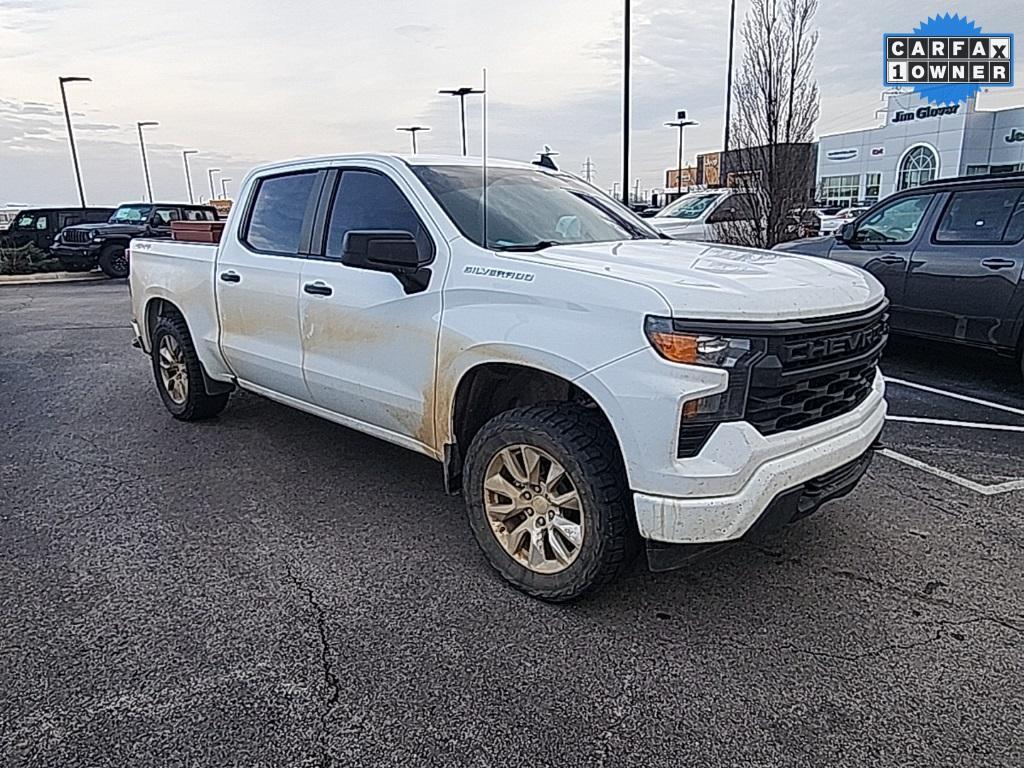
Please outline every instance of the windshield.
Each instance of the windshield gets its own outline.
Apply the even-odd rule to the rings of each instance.
[[[412,165],[412,169],[463,234],[476,244],[491,248],[533,250],[553,245],[639,239],[657,239],[659,235],[634,214],[589,185],[571,176],[527,169],[500,167],[487,169],[487,242],[483,243],[481,207],[482,171],[478,166],[422,166]]]
[[[655,217],[666,217],[688,219],[696,219],[703,213],[717,200],[722,196],[718,194],[701,194],[685,195],[667,206],[656,214]]]
[[[109,220],[109,223],[142,223],[147,220],[152,209],[152,206],[144,205],[126,205],[118,208]]]

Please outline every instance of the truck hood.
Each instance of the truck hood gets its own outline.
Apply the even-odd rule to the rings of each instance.
[[[872,308],[884,299],[884,289],[876,279],[863,270],[837,262],[796,254],[723,245],[669,240],[637,240],[631,241],[554,246],[530,255],[531,260],[643,284],[661,294],[677,318],[711,320],[771,321],[813,318],[851,313]]]
[[[831,235],[825,236],[807,238],[786,242],[775,246],[773,250],[777,252],[796,253],[827,258],[829,255],[835,243],[835,238]]]
[[[652,217],[646,221],[658,230],[667,233],[673,231],[684,230],[701,227],[703,223],[700,219],[687,219],[668,217]]]

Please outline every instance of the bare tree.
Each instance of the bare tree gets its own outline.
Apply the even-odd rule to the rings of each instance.
[[[793,226],[812,198],[814,181],[813,134],[819,115],[819,90],[813,75],[813,61],[819,33],[811,26],[819,0],[753,0],[741,28],[746,50],[734,86],[734,111],[731,131],[737,148],[725,162],[723,183],[745,193],[738,199],[736,220],[726,224],[724,239],[743,245],[767,248],[792,237]]]

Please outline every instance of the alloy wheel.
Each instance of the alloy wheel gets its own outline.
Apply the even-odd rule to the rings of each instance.
[[[172,401],[177,405],[185,404],[188,396],[188,372],[183,350],[177,339],[170,335],[165,335],[161,337],[158,349],[160,374],[163,387]]]
[[[544,574],[554,574],[564,570],[575,561],[580,552],[585,531],[583,506],[577,489],[563,466],[547,452],[534,446],[519,444],[501,449],[489,463],[484,480],[484,507],[492,532],[499,543],[512,558],[531,571]]]

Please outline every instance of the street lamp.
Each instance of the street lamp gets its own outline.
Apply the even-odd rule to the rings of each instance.
[[[402,131],[407,132],[411,135],[412,145],[412,153],[417,154],[417,148],[416,133],[422,131],[430,131],[430,128],[416,125],[412,126],[404,127],[396,127],[396,131]]]
[[[65,84],[73,82],[91,82],[91,78],[85,77],[68,77],[60,76],[59,81],[63,105],[66,121],[70,146],[79,195],[81,207],[85,208],[86,204],[83,185],[69,110],[65,90]]]
[[[693,125],[698,125],[697,121],[686,120],[686,110],[679,110],[677,113],[677,121],[664,123],[669,127],[677,127],[679,136],[678,145],[677,186],[677,194],[681,196],[682,192],[683,143],[684,128]]]
[[[198,150],[184,150],[182,153],[183,160],[188,193],[190,203],[194,203],[194,198],[189,166],[188,157],[191,154],[198,154]]]
[[[210,192],[210,198],[211,200],[215,198],[215,194],[213,178],[213,174],[218,172],[222,169],[216,168],[208,168],[208,173]]]
[[[461,131],[462,153],[463,157],[467,155],[466,126],[465,121],[465,96],[472,94],[480,94],[484,91],[466,87],[461,87],[456,89],[442,89],[437,92],[441,94],[446,94],[459,97],[460,105],[460,121]]]
[[[143,134],[143,128],[148,127],[154,127],[160,124],[155,121],[143,121],[137,122],[137,126],[143,165],[148,198],[148,202],[153,203],[153,198],[150,176]]]
[[[222,177],[220,180],[221,184],[222,194],[222,199],[228,199],[228,195],[226,187],[226,184],[233,180],[230,178],[226,178]]]

